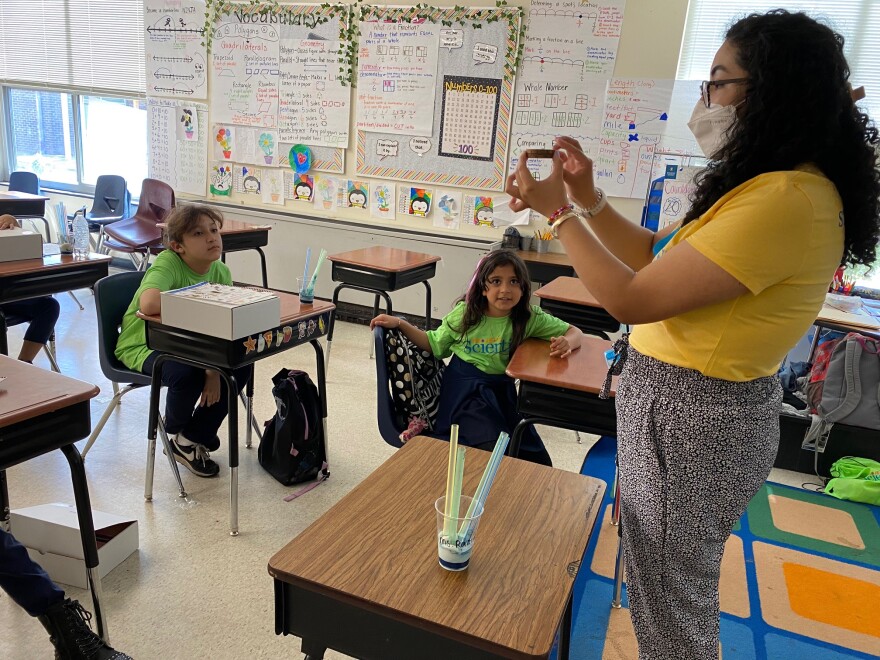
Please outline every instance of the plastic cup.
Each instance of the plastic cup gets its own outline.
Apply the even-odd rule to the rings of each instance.
[[[297,277],[297,290],[299,293],[301,303],[311,304],[314,300],[314,290],[307,290],[307,286],[309,282],[302,277]]]
[[[478,503],[470,517],[466,516],[473,498],[461,495],[458,516],[445,516],[445,496],[437,498],[435,505],[437,524],[437,536],[438,558],[440,566],[449,571],[461,571],[467,569],[472,553],[475,533],[484,508]]]

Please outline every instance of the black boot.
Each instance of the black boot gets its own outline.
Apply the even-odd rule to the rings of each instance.
[[[107,645],[91,628],[89,622],[92,616],[79,602],[68,598],[50,608],[45,614],[38,616],[39,620],[49,633],[51,641],[56,650],[55,655],[56,660],[132,660],[128,655],[116,651]]]

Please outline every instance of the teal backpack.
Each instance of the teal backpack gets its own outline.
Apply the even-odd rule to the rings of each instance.
[[[831,466],[830,471],[833,478],[826,484],[824,492],[839,499],[866,503],[880,506],[880,463],[869,459],[853,457],[845,457],[838,460]]]

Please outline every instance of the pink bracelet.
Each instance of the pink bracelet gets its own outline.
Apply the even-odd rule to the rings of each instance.
[[[548,219],[548,224],[551,224],[563,214],[573,209],[572,204],[568,203],[555,211]]]

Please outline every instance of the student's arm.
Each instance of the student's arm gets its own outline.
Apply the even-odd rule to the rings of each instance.
[[[392,316],[385,314],[381,314],[370,321],[370,328],[372,329],[377,326],[392,329],[400,329],[406,337],[422,350],[433,354],[433,351],[426,332],[414,326],[407,321],[398,317]]]
[[[574,326],[570,325],[564,335],[552,338],[550,345],[550,357],[568,358],[572,352],[580,348],[583,335],[582,331]]]
[[[139,303],[139,311],[143,314],[152,316],[160,314],[160,290],[157,288],[150,288],[141,292]]]

